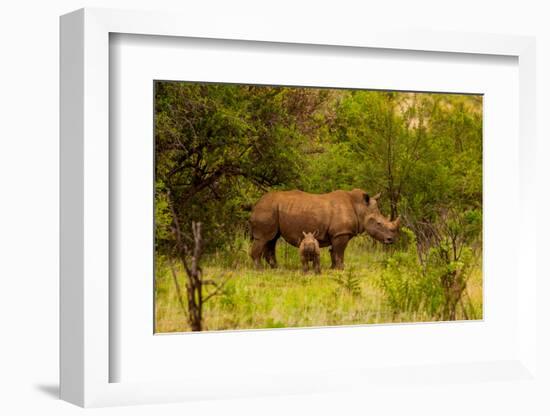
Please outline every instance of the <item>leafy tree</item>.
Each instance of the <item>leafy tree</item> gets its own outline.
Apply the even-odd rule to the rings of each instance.
[[[441,206],[481,207],[481,180],[482,164],[480,103],[476,97],[436,94],[354,91],[346,96],[337,110],[337,120],[335,124],[335,136],[341,145],[345,146],[354,166],[349,172],[354,172],[354,177],[368,189],[382,190],[389,202],[391,217],[396,217],[400,212],[406,214],[409,225],[417,221],[433,221]]]
[[[323,102],[321,94],[311,90],[268,87],[170,82],[157,82],[155,94],[155,135],[157,226],[157,247],[162,252],[168,252],[174,247],[170,231],[173,211],[185,227],[193,221],[202,221],[211,246],[222,242],[244,225],[247,214],[242,208],[272,186],[293,187],[298,181],[305,162],[301,155],[307,139],[303,132],[310,132],[315,129],[306,116],[316,104]]]

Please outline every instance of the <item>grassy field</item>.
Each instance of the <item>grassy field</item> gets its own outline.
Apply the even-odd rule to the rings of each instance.
[[[214,255],[203,258],[204,278],[218,280],[229,279],[222,293],[209,300],[204,307],[204,330],[252,329],[265,328],[300,327],[430,321],[438,319],[423,312],[395,312],[389,306],[379,284],[379,279],[384,267],[384,261],[395,248],[385,248],[364,235],[352,240],[346,251],[346,269],[342,271],[330,270],[330,257],[328,249],[322,249],[321,265],[323,272],[319,275],[302,273],[297,249],[280,240],[277,246],[278,269],[255,270],[248,255],[249,241],[243,237]],[[185,309],[181,307],[170,267],[163,258],[157,258],[155,293],[155,306],[156,332],[181,332],[190,330],[186,320]],[[480,263],[471,273],[463,300],[467,305],[468,316],[464,316],[464,309],[459,308],[457,319],[482,319],[482,274]],[[177,274],[181,290],[185,291],[185,273],[178,267]],[[181,294],[185,304],[185,293]]]

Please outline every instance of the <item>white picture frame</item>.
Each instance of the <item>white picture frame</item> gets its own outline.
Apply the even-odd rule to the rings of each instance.
[[[445,53],[499,55],[517,57],[519,67],[519,117],[520,213],[535,213],[534,187],[535,99],[535,43],[534,38],[502,35],[386,31],[328,32],[321,28],[305,31],[268,25],[256,26],[244,18],[239,23],[220,20],[207,26],[189,16],[175,14],[95,9],[83,9],[61,17],[61,337],[60,341],[61,381],[60,398],[82,406],[98,406],[191,400],[201,398],[236,397],[277,394],[320,393],[409,379],[411,371],[383,368],[367,372],[339,368],[324,377],[315,372],[294,374],[288,372],[265,378],[236,380],[233,375],[221,374],[215,382],[196,373],[184,381],[110,382],[110,364],[115,358],[109,348],[110,299],[109,294],[110,261],[109,256],[109,190],[110,186],[109,125],[109,34],[116,33],[312,45],[330,45],[336,47],[375,48]],[[458,378],[475,383],[484,379],[479,373],[503,374],[506,380],[521,380],[536,378],[536,291],[535,250],[531,249],[535,239],[535,215],[521,215],[517,270],[523,270],[517,296],[518,320],[518,353],[508,360],[467,363],[445,363],[416,368],[414,377],[432,381],[441,377]]]

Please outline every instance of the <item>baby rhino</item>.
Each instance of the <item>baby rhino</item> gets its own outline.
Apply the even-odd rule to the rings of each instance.
[[[319,243],[315,237],[317,233],[317,231],[314,233],[309,233],[303,232],[304,237],[301,241],[299,247],[299,251],[304,273],[308,271],[309,262],[312,261],[314,269],[317,274],[321,273],[320,266],[320,252]]]

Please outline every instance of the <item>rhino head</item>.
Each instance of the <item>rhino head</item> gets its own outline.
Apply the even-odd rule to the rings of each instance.
[[[313,232],[314,233],[302,231],[303,237],[299,246],[302,247],[306,250],[310,251],[314,251],[318,246],[318,242],[316,239],[318,232],[317,230]]]
[[[370,198],[368,194],[365,194],[364,198],[367,205],[367,208],[364,214],[363,223],[365,231],[373,238],[385,244],[392,244],[395,240],[399,231],[400,223],[400,219],[399,215],[394,221],[391,221],[380,213],[377,202],[380,196],[380,193]]]

